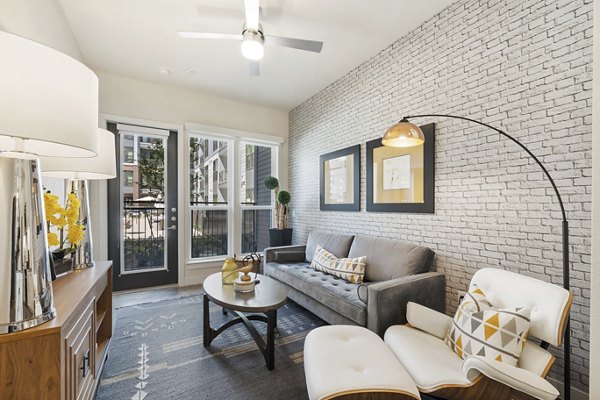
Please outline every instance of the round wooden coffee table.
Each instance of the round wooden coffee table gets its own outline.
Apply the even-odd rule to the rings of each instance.
[[[266,276],[257,274],[257,280],[261,282],[256,285],[254,292],[247,293],[238,293],[233,290],[233,285],[223,285],[221,281],[221,272],[210,275],[204,280],[203,287],[205,293],[203,297],[204,314],[203,319],[203,343],[206,348],[220,334],[228,328],[239,323],[244,324],[258,346],[265,359],[267,368],[271,371],[274,367],[274,336],[277,320],[277,310],[286,303],[287,291],[284,285]],[[210,325],[209,300],[236,315],[236,318],[225,323],[217,329],[213,329]],[[259,321],[267,323],[267,339],[266,343],[255,327],[251,321]]]

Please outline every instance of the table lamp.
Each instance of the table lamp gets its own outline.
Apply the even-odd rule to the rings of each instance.
[[[80,269],[94,266],[91,227],[89,212],[88,180],[96,180],[111,179],[116,177],[115,135],[107,130],[97,128],[97,156],[90,158],[52,157],[41,157],[42,176],[67,179],[67,193],[75,193],[80,201],[79,218],[84,227],[84,237],[76,248],[74,255],[74,269]]]
[[[76,60],[41,44],[0,30],[0,222],[0,320],[0,334],[18,331],[38,325],[54,318],[56,313],[53,302],[46,223],[43,202],[38,155],[69,155],[75,157],[93,157],[96,153],[96,132],[98,121],[98,79],[91,70]]]

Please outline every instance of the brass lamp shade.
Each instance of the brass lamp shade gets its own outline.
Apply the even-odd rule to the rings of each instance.
[[[425,142],[425,136],[421,129],[416,125],[410,122],[405,118],[398,123],[389,128],[384,135],[382,139],[382,143],[384,146],[397,147],[413,147],[421,145]]]

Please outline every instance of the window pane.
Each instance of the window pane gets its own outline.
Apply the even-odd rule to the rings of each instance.
[[[163,137],[123,134],[121,152],[123,156],[121,166],[121,172],[123,200],[123,223],[122,252],[123,260],[122,271],[127,272],[146,269],[155,269],[164,268],[166,252],[164,231],[165,227],[164,214],[165,182],[165,161],[167,142]]]
[[[264,146],[258,146],[246,144],[240,144],[240,182],[241,186],[240,195],[240,202],[245,205],[271,205],[272,192],[265,188],[264,183],[265,178],[272,175],[271,156],[271,148]]]
[[[146,269],[163,268],[165,255],[164,220],[164,208],[155,208],[151,205],[146,205],[141,202],[126,202],[124,206],[124,227],[123,250],[124,263],[123,268],[124,271],[132,271]]]
[[[191,210],[191,234],[192,238],[191,243],[191,258],[197,258],[227,255],[228,244],[227,215],[227,210]]]
[[[190,205],[202,205],[227,204],[227,182],[228,178],[227,167],[227,142],[210,139],[200,138],[190,138]]]
[[[268,246],[269,240],[268,236],[269,234],[268,230],[271,225],[271,210],[244,210],[242,216],[242,236],[241,240],[242,246],[242,253],[247,253],[256,251],[261,252]]]

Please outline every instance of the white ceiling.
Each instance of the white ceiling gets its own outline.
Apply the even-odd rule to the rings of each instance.
[[[204,93],[286,110],[292,109],[449,5],[455,0],[261,0],[263,14],[261,21],[265,34],[324,41],[323,51],[319,54],[267,45],[264,58],[260,63],[261,75],[256,77],[249,76],[247,60],[241,56],[239,41],[184,39],[177,36],[176,31],[201,31],[231,33],[241,33],[244,17],[242,0],[59,0],[86,61],[91,68],[146,80],[200,91]],[[160,67],[167,67],[171,72],[170,77],[159,74]]]

